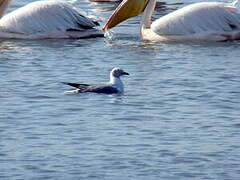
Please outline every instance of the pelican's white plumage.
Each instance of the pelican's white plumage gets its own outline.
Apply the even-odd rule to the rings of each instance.
[[[228,37],[226,36],[236,33],[240,31],[240,12],[236,9],[232,7],[227,7],[226,4],[213,2],[206,3],[198,3],[187,6],[154,21],[151,25],[151,30],[160,36],[163,36],[171,38],[171,36],[178,37],[180,36],[184,38],[197,38],[201,39],[207,38],[207,40],[224,40]]]
[[[131,10],[135,10],[135,14],[128,16],[119,14],[122,13],[124,8],[130,11],[130,9],[126,7],[137,3],[139,7],[138,14],[144,11],[144,14],[141,23],[141,35],[143,39],[155,41],[181,41],[192,40],[215,41],[220,41],[240,39],[240,10],[235,6],[240,1],[236,0],[235,3],[230,4],[215,2],[210,2],[196,3],[182,8],[164,16],[158,19],[151,23],[151,18],[156,4],[156,0],[124,0],[120,5],[114,12],[106,24],[103,29],[108,29],[112,27],[121,22],[129,17],[135,16],[136,12],[136,8]]]
[[[70,3],[51,0],[47,1],[38,1],[30,3],[22,7],[3,16],[0,20],[0,38],[22,38],[27,39],[50,38],[78,38],[91,37],[102,36],[103,33],[99,30],[95,29],[96,23],[89,18],[83,16],[79,10],[75,9]],[[9,2],[9,0],[4,0]]]

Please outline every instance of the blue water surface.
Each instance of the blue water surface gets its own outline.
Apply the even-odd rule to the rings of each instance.
[[[142,41],[138,34],[139,21],[140,17],[136,17],[122,24],[111,31],[112,38],[106,38],[71,40],[0,40],[0,172],[0,179],[6,180],[39,179],[77,180],[81,179],[94,180],[150,180],[169,179],[176,180],[197,179],[236,180],[240,179],[240,49],[240,41],[213,43],[153,43]],[[130,73],[130,77],[124,77],[125,91],[123,95],[83,94],[67,95],[63,93],[71,88],[62,84],[62,81],[99,83],[108,81],[110,70],[114,67],[120,67]],[[75,5],[83,9],[100,20],[102,25],[117,4],[111,3],[96,3],[78,0]],[[184,5],[166,5],[165,11],[158,10],[154,17],[156,18]],[[12,10],[33,1],[13,1]]]

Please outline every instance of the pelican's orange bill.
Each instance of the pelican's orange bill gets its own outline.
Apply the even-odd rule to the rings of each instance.
[[[101,29],[105,30],[109,29],[124,21],[125,20],[138,15],[143,12],[146,7],[147,3],[148,5],[149,0],[123,0],[110,17],[107,21],[103,28]]]

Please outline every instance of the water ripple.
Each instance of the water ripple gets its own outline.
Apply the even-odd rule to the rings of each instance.
[[[1,106],[0,111],[0,150],[0,179],[102,179],[106,180],[114,179],[118,180],[127,179],[148,180],[165,179],[239,179],[239,149],[239,119],[240,115],[239,80],[239,42],[209,43],[164,43],[160,44],[142,41],[137,33],[140,17],[135,17],[117,27],[111,32],[112,37],[108,39],[56,40],[27,41],[23,40],[1,40],[0,69],[1,80],[0,93]],[[66,81],[100,83],[108,81],[110,69],[116,66],[121,67],[130,73],[129,77],[123,79],[125,86],[125,91],[124,95],[83,94],[65,95],[64,91],[69,89],[60,82]],[[76,1],[75,5],[83,8],[104,21],[110,14],[116,4],[102,3],[95,3],[88,1]],[[166,6],[155,14],[154,18],[158,17],[182,6],[184,6],[180,4]],[[19,7],[31,1],[26,0],[13,3],[13,8]]]

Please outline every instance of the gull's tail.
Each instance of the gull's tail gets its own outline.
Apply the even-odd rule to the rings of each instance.
[[[88,84],[76,83],[62,82],[62,83],[76,88],[76,89],[64,92],[66,93],[64,94],[75,94],[83,92],[85,90],[86,90],[87,87],[91,85]]]

